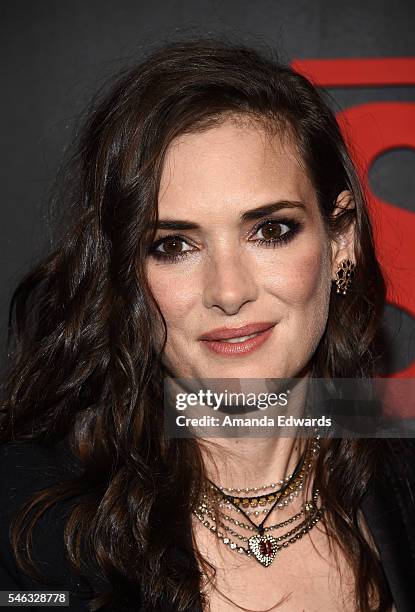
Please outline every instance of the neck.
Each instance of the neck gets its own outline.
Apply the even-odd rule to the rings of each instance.
[[[216,439],[202,440],[201,447],[208,478],[217,485],[229,488],[251,488],[275,483],[291,474],[294,470],[305,448],[306,440],[299,438],[275,438],[270,438]]]
[[[258,487],[277,482],[291,475],[306,447],[306,439],[296,436],[297,431],[292,427],[290,431],[291,437],[284,437],[278,435],[263,437],[254,437],[247,435],[243,429],[241,437],[204,438],[200,441],[208,478],[213,482],[227,488],[245,488]],[[294,385],[290,388],[289,414],[295,416],[303,413],[307,390],[308,378],[305,376],[296,380]],[[276,407],[275,412],[282,409]]]

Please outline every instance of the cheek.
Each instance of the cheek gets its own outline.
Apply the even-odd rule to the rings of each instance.
[[[149,284],[153,295],[166,321],[169,325],[174,326],[181,321],[184,325],[184,318],[186,314],[193,306],[197,297],[197,291],[194,284],[184,282],[186,275],[182,272],[180,276],[174,274],[174,271],[170,272],[167,266],[148,265],[147,274]]]
[[[305,310],[326,307],[330,291],[330,269],[328,251],[322,249],[321,242],[307,244],[301,251],[293,252],[291,257],[280,261],[279,265],[275,265],[267,272],[267,290],[278,298],[285,304],[301,312]]]
[[[327,323],[331,284],[329,259],[319,243],[294,254],[281,265],[273,268],[270,272],[267,283],[267,292],[273,295],[277,315],[280,321],[280,330],[277,339],[285,357],[287,370],[290,376],[306,365],[314,353],[323,334]]]

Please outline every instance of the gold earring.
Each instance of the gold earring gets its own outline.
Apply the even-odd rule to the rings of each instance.
[[[337,286],[337,293],[340,294],[346,295],[347,291],[349,288],[354,277],[355,264],[351,260],[347,259],[343,259],[338,266],[335,277],[335,282]]]

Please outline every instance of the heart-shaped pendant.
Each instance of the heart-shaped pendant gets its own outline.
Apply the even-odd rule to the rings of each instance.
[[[256,535],[249,538],[248,543],[249,549],[255,557],[263,566],[268,567],[273,561],[278,550],[277,542],[273,536],[269,535]]]

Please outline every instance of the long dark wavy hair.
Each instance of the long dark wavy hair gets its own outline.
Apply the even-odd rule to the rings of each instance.
[[[274,53],[220,40],[200,40],[166,44],[117,77],[108,91],[96,98],[76,138],[73,153],[62,174],[63,182],[55,200],[64,216],[50,253],[20,282],[11,299],[9,325],[9,361],[1,408],[1,441],[35,441],[44,445],[67,439],[80,467],[79,476],[37,493],[22,509],[13,525],[11,543],[21,570],[36,576],[36,569],[24,552],[30,549],[30,534],[42,514],[57,502],[76,498],[65,532],[65,544],[74,569],[81,572],[85,550],[108,586],[91,601],[90,610],[116,609],[140,597],[146,610],[159,610],[162,601],[181,611],[190,610],[200,595],[200,569],[189,567],[187,571],[168,553],[177,543],[188,553],[185,531],[206,477],[199,445],[192,439],[168,439],[164,433],[162,408],[163,348],[155,346],[156,331],[166,324],[146,280],[145,263],[155,232],[159,183],[167,147],[177,136],[217,125],[230,114],[263,120],[266,124],[291,132],[318,195],[321,214],[330,237],[354,223],[356,242],[356,277],[346,297],[332,290],[327,327],[312,360],[313,377],[362,378],[373,376],[376,359],[377,336],[385,298],[385,282],[376,258],[364,192],[328,100],[306,78],[279,62]],[[327,510],[325,529],[346,554],[356,577],[356,603],[360,611],[389,610],[392,600],[380,562],[364,536],[359,518],[359,505],[387,441],[352,439],[323,439],[313,481]],[[356,204],[336,217],[332,214],[338,193],[349,188]],[[208,568],[197,550],[201,565]]]

